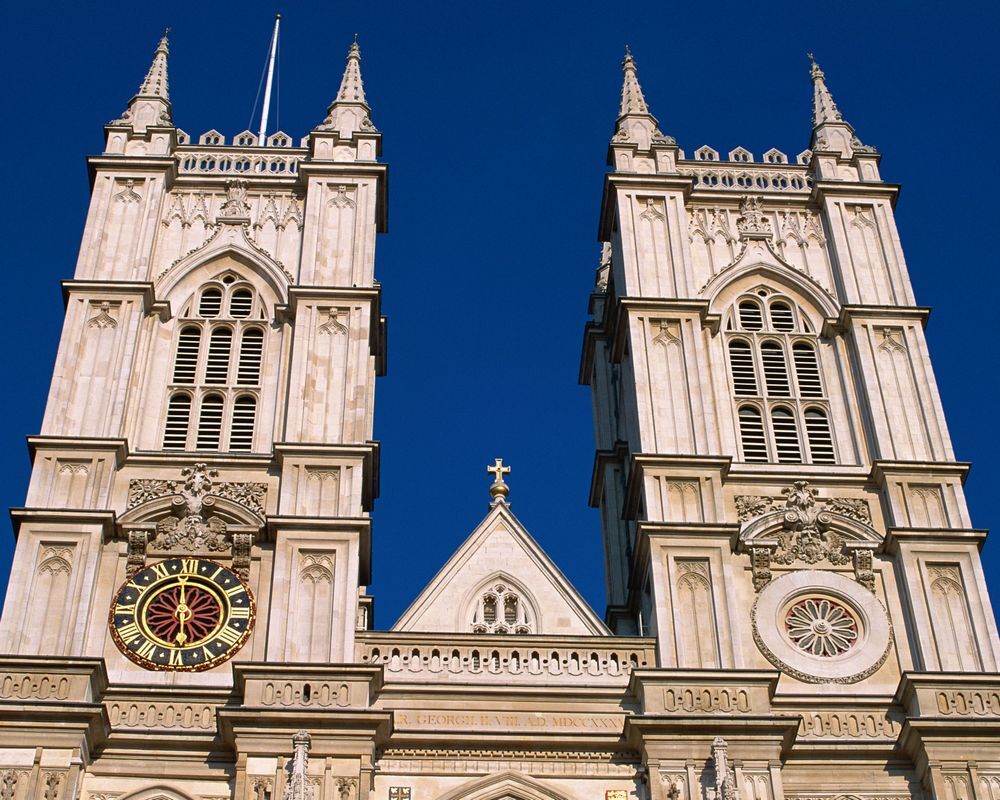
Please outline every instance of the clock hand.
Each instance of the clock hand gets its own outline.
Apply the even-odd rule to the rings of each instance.
[[[186,603],[186,578],[179,578],[180,588],[180,593],[177,606],[175,610],[174,615],[180,625],[180,631],[176,634],[175,639],[179,645],[183,646],[188,638],[185,629],[186,622],[192,617],[192,611]]]

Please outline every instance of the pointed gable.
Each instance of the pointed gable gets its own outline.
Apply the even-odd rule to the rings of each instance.
[[[518,597],[520,620],[527,620],[531,633],[549,635],[609,635],[608,629],[504,503],[498,503],[452,556],[395,624],[391,630],[405,631],[472,633],[481,595],[493,593],[498,585]],[[502,617],[504,609],[499,607],[495,612]]]

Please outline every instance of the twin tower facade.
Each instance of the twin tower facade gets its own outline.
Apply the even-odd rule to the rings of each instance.
[[[138,93],[106,130],[105,151],[90,159],[92,197],[74,277],[64,282],[66,317],[41,433],[28,439],[33,468],[25,506],[11,510],[18,541],[0,627],[0,800],[897,800],[1000,800],[1000,644],[979,556],[986,533],[973,527],[961,487],[968,468],[953,453],[923,335],[928,313],[914,298],[893,217],[898,187],[881,180],[878,153],[843,119],[815,62],[811,146],[799,154],[682,150],[650,114],[629,53],[599,218],[603,253],[585,327],[580,381],[592,387],[597,437],[590,501],[601,513],[607,586],[606,617],[597,617],[508,508],[503,467],[497,463],[488,514],[390,630],[374,630],[369,583],[372,505],[378,494],[379,445],[372,440],[373,388],[386,367],[385,329],[374,265],[375,237],[386,228],[386,169],[362,82],[356,43],[326,118],[297,143],[285,133],[189,136],[172,122],[165,36]]]

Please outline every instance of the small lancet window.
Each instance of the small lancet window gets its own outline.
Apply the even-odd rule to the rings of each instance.
[[[739,303],[738,309],[740,325],[743,330],[752,331],[757,331],[762,329],[763,325],[763,319],[761,306],[756,302],[752,300],[744,300]]]
[[[818,464],[832,464],[836,462],[832,437],[828,418],[824,409],[813,407],[806,410],[804,416],[811,461]]]
[[[241,385],[259,385],[264,334],[260,328],[246,328],[243,333],[240,348],[237,382]]]
[[[196,376],[201,340],[201,328],[192,325],[184,327],[180,333],[177,346],[173,377],[173,382],[180,384],[193,384]]]
[[[197,450],[219,450],[221,435],[224,403],[223,396],[216,394],[209,394],[202,399],[197,438]]]
[[[764,372],[765,381],[768,394],[775,397],[788,397],[790,393],[789,379],[785,361],[784,350],[779,342],[767,341],[761,345],[761,356]]]
[[[779,406],[772,409],[771,416],[777,455],[779,463],[801,463],[802,459],[795,419],[791,410],[783,406]]]
[[[227,327],[217,327],[212,332],[209,345],[209,350],[205,378],[205,382],[209,384],[223,384],[227,383],[230,356],[232,347],[232,330]]]
[[[791,307],[786,301],[773,301],[770,305],[771,326],[775,330],[783,332],[790,332],[795,330],[795,322],[793,312]]]
[[[823,395],[818,362],[815,349],[812,345],[805,342],[796,342],[793,346],[793,358],[800,396],[811,398],[820,397]]]
[[[735,394],[739,396],[756,396],[758,392],[753,355],[750,344],[743,339],[737,339],[730,342],[729,348],[730,354],[730,363],[734,386]]]
[[[230,301],[230,316],[239,319],[249,317],[252,309],[253,295],[249,289],[244,288],[240,288],[233,291]]]
[[[204,290],[201,296],[199,307],[199,316],[206,318],[213,318],[218,316],[221,310],[222,300],[222,293],[219,288],[211,287]]]
[[[168,404],[166,421],[163,442],[164,449],[172,449],[183,450],[186,446],[192,403],[190,395],[183,393],[178,393],[171,396]]]
[[[233,409],[229,443],[229,449],[233,451],[248,451],[252,450],[256,411],[256,398],[250,395],[242,395],[236,399]]]
[[[739,409],[740,434],[744,460],[748,462],[768,462],[768,451],[761,412],[757,407],[750,405],[743,405]]]

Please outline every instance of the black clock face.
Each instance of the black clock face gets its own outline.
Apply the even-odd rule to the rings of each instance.
[[[120,588],[110,611],[109,623],[114,642],[127,658],[149,670],[197,671],[209,669],[231,658],[245,643],[254,625],[255,606],[252,594],[242,580],[229,569],[211,560],[196,558],[174,558],[153,564],[137,573]]]

